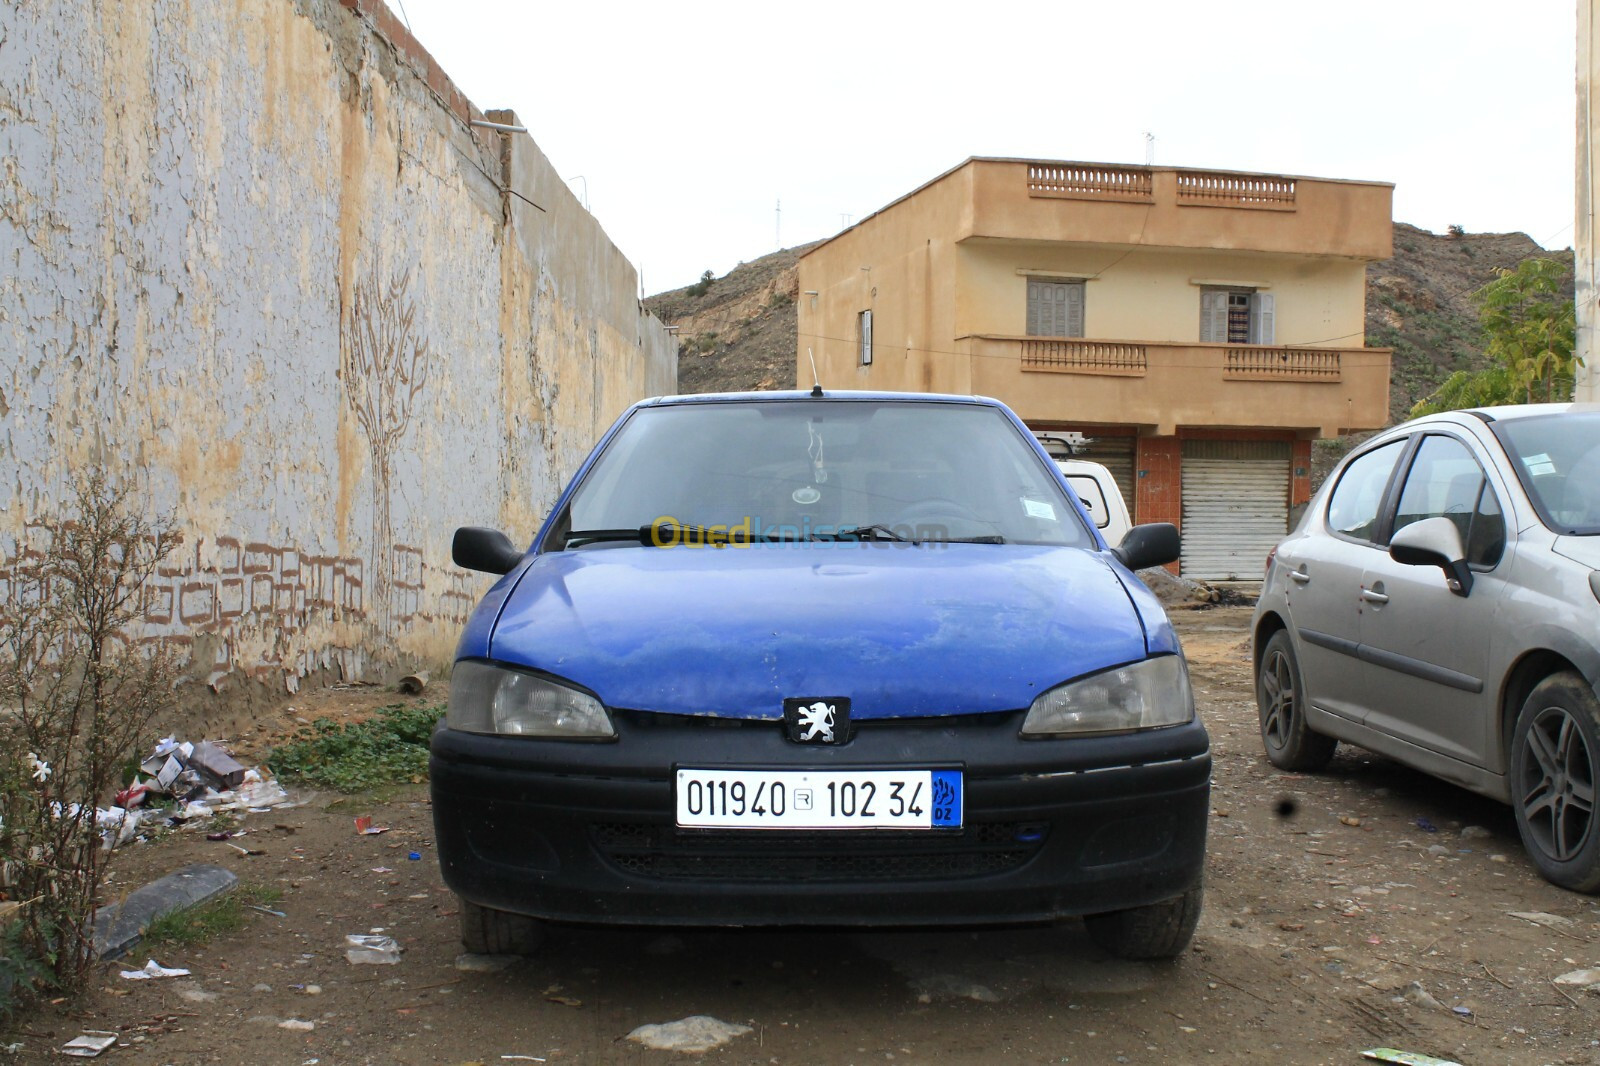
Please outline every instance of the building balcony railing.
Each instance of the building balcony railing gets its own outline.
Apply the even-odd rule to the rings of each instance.
[[[1152,171],[1140,168],[1036,163],[1027,167],[1027,188],[1030,196],[1148,203],[1152,201],[1153,185]]]
[[[1035,246],[1088,245],[1281,254],[1371,260],[1392,256],[1391,185],[1260,173],[1062,161],[978,159],[971,163],[961,195],[967,200],[958,241],[1008,241]]]
[[[1143,376],[1149,371],[1149,344],[1092,340],[1024,337],[1018,338],[1020,367],[1024,371],[1129,376]],[[1337,382],[1341,380],[1342,352],[1337,349],[1249,346],[1194,345],[1221,353],[1221,371],[1225,378],[1313,382]],[[1005,338],[985,337],[991,341]]]
[[[968,347],[973,391],[1003,399],[1026,418],[1051,418],[1095,423],[1277,426],[1328,435],[1351,429],[1377,428],[1387,423],[1390,348],[1319,348],[985,335],[961,338]]]

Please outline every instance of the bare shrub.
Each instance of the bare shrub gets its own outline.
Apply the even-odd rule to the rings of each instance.
[[[139,642],[133,630],[144,585],[179,542],[169,520],[146,520],[131,505],[128,487],[96,469],[77,482],[68,514],[53,516],[40,527],[51,533],[48,545],[19,551],[0,600],[0,891],[14,949],[40,965],[45,982],[67,992],[81,984],[92,958],[92,916],[106,866],[96,808],[110,801],[128,767],[150,740],[152,718],[170,705],[176,672],[172,654],[158,642]]]

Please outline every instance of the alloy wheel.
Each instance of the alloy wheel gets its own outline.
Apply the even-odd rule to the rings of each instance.
[[[1565,863],[1577,856],[1589,834],[1594,815],[1595,767],[1592,752],[1576,719],[1563,707],[1548,707],[1537,713],[1528,731],[1521,770],[1522,794],[1519,798],[1528,832],[1550,858]]]
[[[1297,707],[1293,668],[1286,654],[1278,649],[1271,649],[1268,654],[1261,673],[1261,685],[1265,703],[1262,730],[1269,743],[1278,748],[1286,747],[1291,739]]]

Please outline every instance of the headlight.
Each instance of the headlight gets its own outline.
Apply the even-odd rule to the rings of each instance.
[[[536,675],[483,662],[464,660],[456,663],[452,674],[446,721],[448,728],[477,733],[574,738],[609,738],[616,735],[604,706],[591,695]]]
[[[1102,672],[1084,679],[1062,684],[1040,695],[1033,703],[1021,729],[1023,736],[1123,732],[1183,724],[1194,719],[1193,700],[1186,665],[1181,655],[1166,655]]]

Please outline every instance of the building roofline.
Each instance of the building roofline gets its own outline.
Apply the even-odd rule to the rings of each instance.
[[[1146,171],[1151,173],[1176,171],[1231,176],[1288,178],[1292,180],[1389,188],[1394,188],[1394,183],[1360,179],[1343,179],[1291,174],[1196,167],[1163,164],[1155,165],[1015,157],[970,156],[959,163],[900,196],[848,227],[821,241],[798,258],[802,260],[875,218],[974,163],[1019,163]]]

